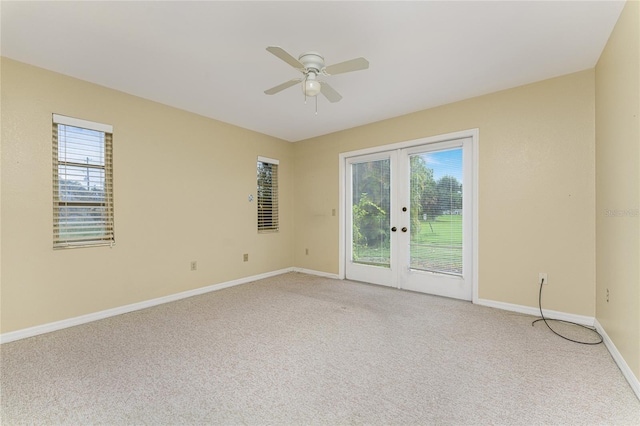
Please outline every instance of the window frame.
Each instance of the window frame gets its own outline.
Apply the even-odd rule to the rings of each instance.
[[[276,233],[280,231],[279,208],[279,182],[278,178],[279,160],[266,157],[258,156],[257,161],[257,194],[256,198],[257,218],[257,229],[258,233]],[[269,183],[261,183],[261,168],[268,164],[271,169],[271,177],[272,181]],[[268,199],[264,197],[265,191],[269,193]],[[263,207],[266,203],[270,206],[267,208]]]
[[[53,189],[53,249],[60,249],[103,246],[111,246],[115,245],[113,181],[113,126],[56,114],[52,115],[52,131]],[[102,163],[81,164],[70,160],[60,160],[60,126],[65,126],[102,133]],[[62,200],[60,184],[61,177],[60,166],[87,168],[87,174],[94,172],[103,173],[103,199],[98,201],[89,199],[85,201],[71,200]],[[66,237],[61,236],[61,231],[67,222],[62,218],[68,215],[69,210],[80,207],[93,207],[101,210],[99,217],[104,225],[102,235],[92,238],[81,238],[77,230]],[[64,177],[68,178],[65,172]]]

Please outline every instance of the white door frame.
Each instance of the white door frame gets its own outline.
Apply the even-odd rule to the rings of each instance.
[[[471,138],[473,165],[473,182],[472,219],[472,248],[473,252],[472,289],[472,302],[477,304],[478,298],[478,187],[479,155],[478,151],[479,135],[479,128],[462,131],[385,145],[347,152],[339,153],[339,270],[338,277],[345,280],[346,244],[346,212],[345,207],[346,203],[345,178],[347,167],[347,158],[351,157],[377,153],[385,151],[410,148],[416,146],[448,141],[456,139]]]

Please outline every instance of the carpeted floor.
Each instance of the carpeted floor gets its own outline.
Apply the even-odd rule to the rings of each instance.
[[[640,424],[640,403],[603,345],[585,346],[561,340],[541,324],[531,327],[532,317],[437,297],[369,285],[291,273],[3,345],[1,351],[1,419],[3,425],[29,424],[190,425],[215,424],[281,425],[318,424],[326,425],[359,424],[515,425],[552,424],[557,425]],[[590,338],[583,331],[563,328],[577,338]]]

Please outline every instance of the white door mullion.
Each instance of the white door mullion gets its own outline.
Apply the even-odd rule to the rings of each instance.
[[[408,270],[409,261],[408,252],[409,237],[410,217],[410,204],[409,206],[410,197],[409,188],[406,184],[409,174],[409,166],[405,160],[404,150],[400,149],[396,151],[398,161],[396,182],[397,180],[398,184],[395,188],[398,195],[398,203],[392,205],[392,209],[396,214],[398,218],[397,223],[397,242],[395,250],[397,262],[397,287],[402,289],[402,278]],[[402,229],[407,229],[407,232],[403,232]],[[408,211],[403,211],[404,207]]]
[[[399,255],[398,250],[400,234],[400,228],[399,224],[402,218],[398,213],[396,207],[400,201],[399,193],[396,189],[401,183],[401,176],[399,173],[401,168],[401,164],[398,160],[398,150],[390,151],[389,155],[391,160],[391,195],[390,212],[390,222],[391,228],[396,228],[395,232],[390,232],[391,254],[391,260],[392,286],[400,289],[399,276],[401,265],[398,256]]]

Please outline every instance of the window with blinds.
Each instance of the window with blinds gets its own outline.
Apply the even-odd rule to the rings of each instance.
[[[257,198],[258,220],[258,232],[277,232],[279,228],[278,193],[278,160],[262,157],[258,157],[257,166]]]
[[[53,180],[54,248],[68,248],[105,245],[112,245],[114,241],[113,179],[112,154],[112,126],[53,114]]]

